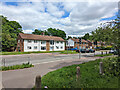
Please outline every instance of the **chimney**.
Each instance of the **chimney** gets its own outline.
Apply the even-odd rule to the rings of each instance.
[[[43,31],[42,35],[44,36],[45,34]]]

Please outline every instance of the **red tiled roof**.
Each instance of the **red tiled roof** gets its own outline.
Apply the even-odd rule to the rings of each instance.
[[[71,38],[73,41],[78,42],[79,42],[79,39]],[[88,42],[86,40],[82,39],[82,42]]]
[[[19,33],[20,37],[23,39],[36,40],[47,40],[45,41],[49,40],[60,41],[66,41],[60,37],[54,36],[48,36],[44,35],[46,36],[41,35],[29,34]]]

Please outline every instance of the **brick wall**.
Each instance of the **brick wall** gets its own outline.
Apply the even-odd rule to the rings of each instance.
[[[17,42],[16,52],[17,51],[25,52],[24,51],[24,40],[19,37],[21,36],[18,36]],[[18,41],[19,39],[20,41],[19,43]]]
[[[50,45],[49,41],[46,41],[46,51],[49,51],[50,49]]]

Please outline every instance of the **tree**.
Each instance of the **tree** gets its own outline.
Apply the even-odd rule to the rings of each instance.
[[[120,18],[119,17],[113,21],[106,23],[105,23],[100,27],[99,27],[94,31],[92,32],[93,40],[101,41],[105,42],[104,41],[108,44],[112,45],[118,52],[119,57],[120,55]]]
[[[44,33],[46,35],[51,36],[55,36],[62,37],[64,40],[66,37],[66,33],[64,31],[57,29],[53,28],[55,29],[51,28],[47,28],[49,29],[43,31],[41,30],[35,29],[35,31],[31,33],[33,34],[42,35]]]
[[[45,32],[41,30],[35,29],[35,31],[31,33],[34,34],[41,35]]]
[[[88,40],[90,36],[89,33],[87,33],[82,37],[82,39]]]
[[[15,21],[11,21],[7,20],[7,17],[1,16],[0,15],[0,20],[2,20],[2,25],[1,23],[2,31],[2,35],[1,33],[2,38],[1,42],[2,46],[2,51],[11,51],[13,47],[16,48],[17,42],[17,40],[16,39],[19,33],[22,33],[22,29],[21,25],[17,22]]]

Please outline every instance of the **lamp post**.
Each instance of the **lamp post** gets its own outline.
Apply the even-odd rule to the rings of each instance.
[[[79,38],[79,60],[81,57],[80,47],[81,45],[81,38]]]

